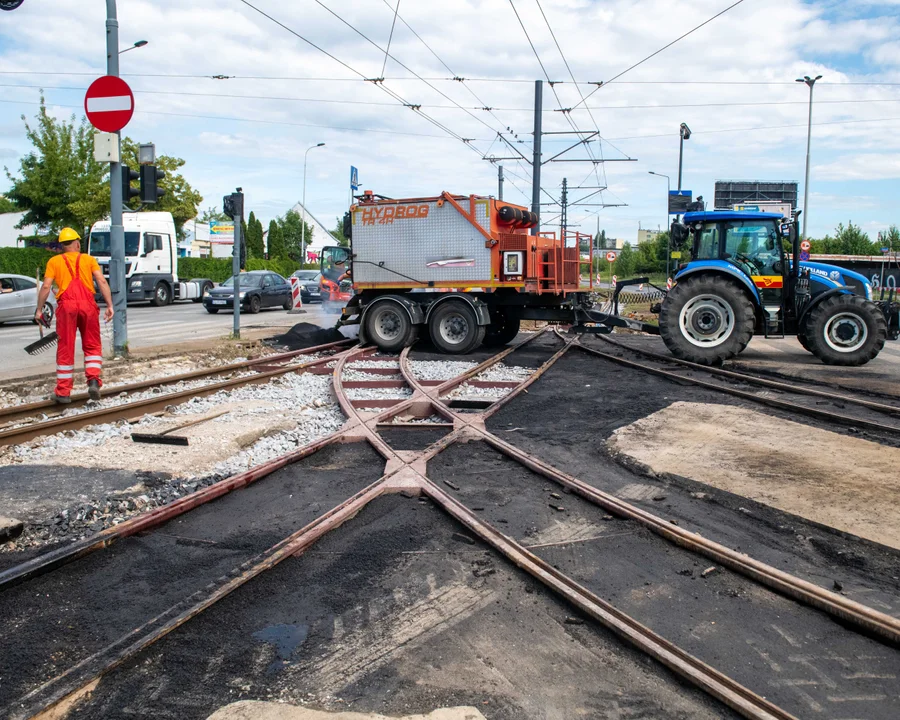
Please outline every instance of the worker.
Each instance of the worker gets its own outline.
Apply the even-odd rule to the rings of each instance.
[[[105,321],[109,322],[114,314],[110,289],[95,258],[80,252],[81,237],[74,229],[66,227],[61,230],[56,247],[63,251],[49,260],[46,267],[44,280],[38,294],[35,322],[40,322],[43,308],[55,281],[57,288],[57,303],[56,320],[59,339],[57,351],[57,376],[54,398],[58,404],[69,404],[73,383],[76,330],[80,333],[85,363],[85,372],[89,396],[93,400],[100,400],[102,360],[102,346],[99,323],[99,309],[94,297],[94,281],[106,304]]]

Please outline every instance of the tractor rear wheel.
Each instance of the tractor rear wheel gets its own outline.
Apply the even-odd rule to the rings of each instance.
[[[367,310],[365,317],[365,333],[367,338],[381,350],[387,352],[397,352],[414,343],[418,337],[418,326],[412,323],[408,311],[397,302],[390,300],[382,300]]]
[[[467,354],[481,345],[485,336],[485,326],[478,325],[476,313],[467,302],[460,300],[449,300],[439,304],[430,314],[428,322],[429,333],[433,344],[442,352],[450,354]]]
[[[489,347],[498,347],[506,345],[516,338],[520,329],[520,319],[517,317],[510,317],[507,311],[499,309],[492,309],[490,313],[491,322],[486,328],[485,337],[482,345]]]
[[[669,350],[677,357],[693,362],[706,365],[718,364],[737,355],[745,349],[753,334],[756,320],[753,306],[744,291],[734,282],[727,278],[713,275],[700,275],[683,279],[669,292],[662,306],[659,319],[660,334]]]
[[[861,366],[877,356],[886,341],[887,329],[884,315],[876,305],[859,296],[848,293],[829,297],[812,309],[806,322],[806,338],[811,352],[825,364],[844,366]]]

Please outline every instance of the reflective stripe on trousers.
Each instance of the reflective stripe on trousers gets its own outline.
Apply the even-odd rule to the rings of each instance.
[[[57,380],[55,393],[59,396],[70,396],[73,385],[73,379],[76,333],[80,333],[83,350],[85,354],[85,376],[87,380],[97,380],[99,384],[102,365],[102,347],[99,323],[99,309],[93,295],[82,281],[79,274],[80,254],[76,260],[75,269],[64,255],[64,260],[72,278],[65,291],[58,296],[58,306],[56,316],[56,327],[59,340],[57,351]]]

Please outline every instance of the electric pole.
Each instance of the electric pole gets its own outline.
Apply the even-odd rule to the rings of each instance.
[[[565,244],[565,237],[567,229],[567,208],[568,204],[567,191],[567,178],[563,178],[562,184],[561,203],[560,226],[560,236]]]
[[[542,80],[535,80],[534,116],[533,154],[532,169],[532,211],[540,218],[541,158],[542,120]],[[531,231],[531,235],[537,235],[540,228],[540,219]]]
[[[503,166],[499,164],[498,169],[498,198],[501,202],[503,199],[503,187],[504,181]]]

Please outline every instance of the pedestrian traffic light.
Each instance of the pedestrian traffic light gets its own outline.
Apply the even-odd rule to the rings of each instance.
[[[122,167],[122,201],[126,206],[132,198],[141,194],[141,190],[131,187],[131,182],[138,179],[140,175],[137,171],[131,170],[128,166],[123,164]]]
[[[140,192],[141,202],[145,204],[151,203],[155,203],[165,194],[165,190],[158,187],[159,181],[165,178],[165,173],[153,165],[142,165],[140,173]]]

